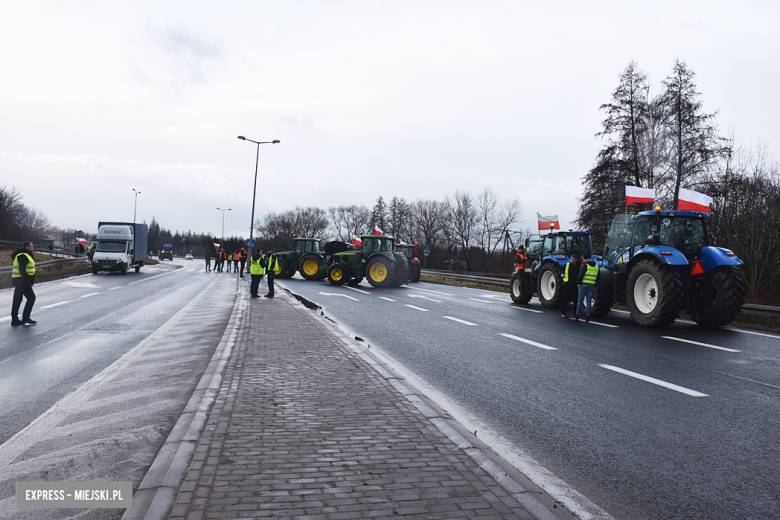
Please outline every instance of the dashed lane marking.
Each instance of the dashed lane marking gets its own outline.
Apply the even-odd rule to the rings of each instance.
[[[117,286],[113,287],[108,289],[109,290],[114,290],[123,288],[125,286]]]
[[[344,286],[343,288],[351,290],[364,294],[370,295],[371,293],[367,291],[355,288],[355,287]]]
[[[425,312],[429,312],[429,310],[427,309],[421,308],[413,305],[405,304],[405,306],[419,311]]]
[[[55,307],[66,304],[72,302],[70,301],[62,301],[57,303],[56,303],[41,307],[41,309],[47,309]]]
[[[766,337],[776,339],[780,339],[780,336],[756,332],[733,328],[724,328],[724,330],[726,330],[744,333],[749,334]]]
[[[381,296],[378,298],[388,301],[393,302],[397,301],[396,300],[389,298]]]
[[[524,311],[528,312],[537,313],[543,313],[543,311],[524,307],[517,306],[513,306],[513,308]]]
[[[657,379],[610,365],[603,364],[599,364],[600,367],[647,382],[673,390],[694,397],[706,397],[709,395]]]
[[[400,286],[407,289],[409,289],[433,293],[448,296],[453,296],[452,294],[431,290],[414,287],[404,286]]]
[[[143,282],[163,276],[169,275],[179,271],[180,270],[176,270],[174,271],[169,271],[169,272],[153,276],[139,280],[132,282],[129,283],[129,285]]]
[[[599,322],[592,321],[584,322],[585,323],[591,324],[593,325],[597,325],[609,328],[618,328],[620,327],[616,325]],[[572,319],[574,318],[569,318]]]
[[[472,326],[477,326],[477,324],[473,323],[453,317],[449,316],[442,316],[443,318],[460,323],[465,325]]]
[[[430,298],[420,295],[416,295],[410,294],[409,296],[412,298],[419,298],[423,299],[437,303],[442,303],[442,301]]]
[[[484,300],[482,300],[474,298],[467,298],[470,300],[482,303],[492,303],[492,302]]]
[[[357,302],[359,300],[350,296],[345,294],[331,293],[319,292],[320,295],[334,296],[343,297]]]
[[[740,350],[732,349],[718,346],[699,342],[680,338],[668,336],[661,336],[662,338],[680,342],[682,342],[714,349],[730,352],[741,352]]]
[[[84,295],[80,296],[80,298],[85,298],[100,294],[102,293],[98,292],[93,292],[95,293],[91,293]]]
[[[557,348],[548,346],[537,342],[509,334],[503,333],[499,333],[499,335],[513,340],[531,345],[542,349],[549,350],[558,350]]]

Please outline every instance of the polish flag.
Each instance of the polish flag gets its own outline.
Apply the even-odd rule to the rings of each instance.
[[[655,198],[655,189],[649,189],[633,186],[626,185],[625,187],[626,203],[626,207],[634,203],[653,203]]]
[[[375,224],[373,234],[376,235],[382,235],[384,234],[382,230],[376,225]]]
[[[538,230],[560,229],[559,219],[557,215],[547,216],[543,216],[537,212],[538,222]]]
[[[214,244],[213,242],[213,244],[215,248],[215,249],[219,249],[220,248],[220,244],[215,242]]]
[[[84,245],[86,245],[86,239],[84,238],[77,238],[79,244]]]
[[[362,240],[358,237],[354,237],[352,241],[352,244],[357,246],[361,246],[362,244]]]
[[[710,205],[713,199],[705,194],[681,188],[680,187],[678,197],[678,210],[687,210],[698,211],[708,213],[710,212]]]

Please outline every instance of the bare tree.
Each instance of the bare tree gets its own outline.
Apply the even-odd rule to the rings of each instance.
[[[477,211],[477,206],[470,192],[466,191],[457,190],[452,197],[447,197],[446,201],[450,214],[449,227],[451,234],[457,242],[463,253],[467,269],[472,271],[470,255],[470,249],[474,242],[474,236],[479,225],[479,219]]]
[[[43,238],[46,233],[51,226],[49,219],[41,212],[35,208],[23,206],[20,215],[19,225],[23,230],[27,240],[35,242]]]
[[[19,240],[22,238],[21,233],[20,222],[24,208],[21,194],[14,188],[9,188],[4,186],[0,188],[0,239],[11,240]]]
[[[369,232],[369,228],[371,223],[371,212],[367,207],[363,206],[352,205],[350,206],[329,207],[329,212],[330,218],[338,240],[345,242],[351,242],[353,238],[362,234]]]
[[[309,207],[303,208],[296,205],[295,209],[277,214],[271,213],[265,216],[262,223],[258,219],[255,225],[259,235],[277,248],[293,249],[293,236],[322,239],[326,237],[329,224],[326,212],[319,207]]]
[[[479,247],[484,260],[484,266],[485,272],[490,272],[493,267],[493,258],[499,245],[503,244],[508,228],[522,219],[522,206],[517,197],[500,203],[498,198],[491,188],[487,187],[478,195],[476,203],[479,220],[478,235]]]

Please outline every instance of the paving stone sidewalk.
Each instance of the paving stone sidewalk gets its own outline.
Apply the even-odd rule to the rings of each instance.
[[[266,517],[335,520],[362,518],[471,518],[570,519],[571,515],[518,473],[484,457],[485,446],[454,431],[447,422],[432,420],[447,412],[423,413],[431,409],[399,384],[400,377],[380,366],[323,318],[278,289],[275,299],[252,299],[239,330],[237,343],[217,397],[170,518],[209,519]]]

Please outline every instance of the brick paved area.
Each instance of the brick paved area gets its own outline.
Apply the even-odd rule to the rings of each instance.
[[[280,290],[275,300],[252,299],[219,394],[170,518],[207,519],[269,517],[334,520],[361,518],[535,518],[518,501],[482,469],[370,365],[309,310],[302,308]]]

